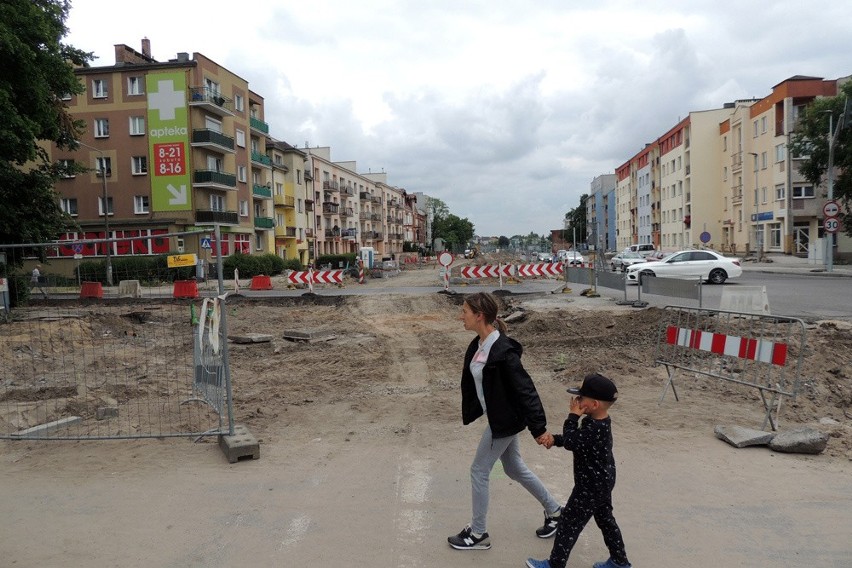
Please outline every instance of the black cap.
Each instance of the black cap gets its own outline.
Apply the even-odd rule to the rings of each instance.
[[[600,374],[596,373],[585,376],[582,384],[579,388],[575,387],[568,388],[567,392],[584,397],[606,402],[613,402],[617,400],[618,394],[615,384],[608,378]]]

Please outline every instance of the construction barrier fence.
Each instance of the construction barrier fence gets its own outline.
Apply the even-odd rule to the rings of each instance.
[[[216,435],[234,433],[228,354],[225,295],[212,288],[207,297],[177,297],[177,285],[189,291],[186,281],[195,285],[194,266],[152,269],[150,263],[138,261],[117,264],[112,285],[104,281],[106,274],[77,274],[73,267],[68,274],[43,283],[44,296],[35,284],[30,299],[9,309],[7,322],[0,324],[0,439],[105,439]],[[56,258],[39,247],[55,249],[57,245],[32,244],[0,249],[8,258],[24,253],[35,258],[26,260],[24,275],[39,258],[41,274],[61,275]],[[109,246],[142,249],[136,239],[115,239]]]
[[[684,374],[699,377],[709,377],[757,389],[763,404],[764,416],[763,429],[768,425],[775,431],[784,396],[794,400],[799,391],[801,365],[804,353],[806,336],[805,325],[802,320],[790,317],[671,306],[667,306],[662,311],[658,329],[654,364],[666,366],[667,380],[660,398],[661,403],[669,388],[678,400],[675,378]]]

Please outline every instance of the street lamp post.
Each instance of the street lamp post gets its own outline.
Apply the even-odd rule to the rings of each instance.
[[[111,249],[109,219],[108,192],[106,178],[106,164],[104,152],[100,149],[94,147],[77,140],[78,144],[98,153],[101,160],[102,195],[105,233],[106,242],[105,243],[105,255],[106,281],[108,286],[113,286],[113,278],[111,258]]]
[[[754,157],[754,180],[755,188],[754,192],[755,206],[755,244],[757,248],[758,257],[758,261],[762,261],[764,256],[763,249],[763,235],[760,224],[760,199],[758,181],[758,154],[754,152],[750,152],[748,153]]]

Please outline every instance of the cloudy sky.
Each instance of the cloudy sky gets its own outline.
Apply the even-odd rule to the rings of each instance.
[[[767,96],[774,85],[795,74],[833,78],[852,75],[852,10],[844,1],[660,0],[535,0],[509,2],[504,0],[301,0],[204,1],[148,0],[144,3],[96,0],[72,0],[66,42],[97,55],[93,65],[113,65],[113,45],[123,43],[139,50],[143,36],[150,39],[153,57],[164,62],[180,52],[199,52],[248,80],[252,89],[264,97],[271,137],[299,146],[330,146],[333,161],[356,161],[359,173],[385,171],[390,184],[443,199],[453,214],[470,219],[479,235],[541,234],[560,227],[565,213],[578,205],[593,178],[613,170],[692,111],[716,108],[736,99]]]

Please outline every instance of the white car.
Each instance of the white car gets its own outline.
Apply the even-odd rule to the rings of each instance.
[[[585,259],[581,254],[576,251],[572,250],[568,251],[562,250],[564,251],[559,251],[557,260],[561,262],[565,262],[569,266],[577,265],[581,265],[585,263]]]
[[[714,284],[723,284],[727,279],[738,277],[742,274],[739,258],[729,258],[713,251],[705,250],[688,250],[676,252],[660,260],[635,264],[629,267],[627,273],[627,279],[631,282],[639,282],[640,277],[660,277],[686,279],[702,279]]]

